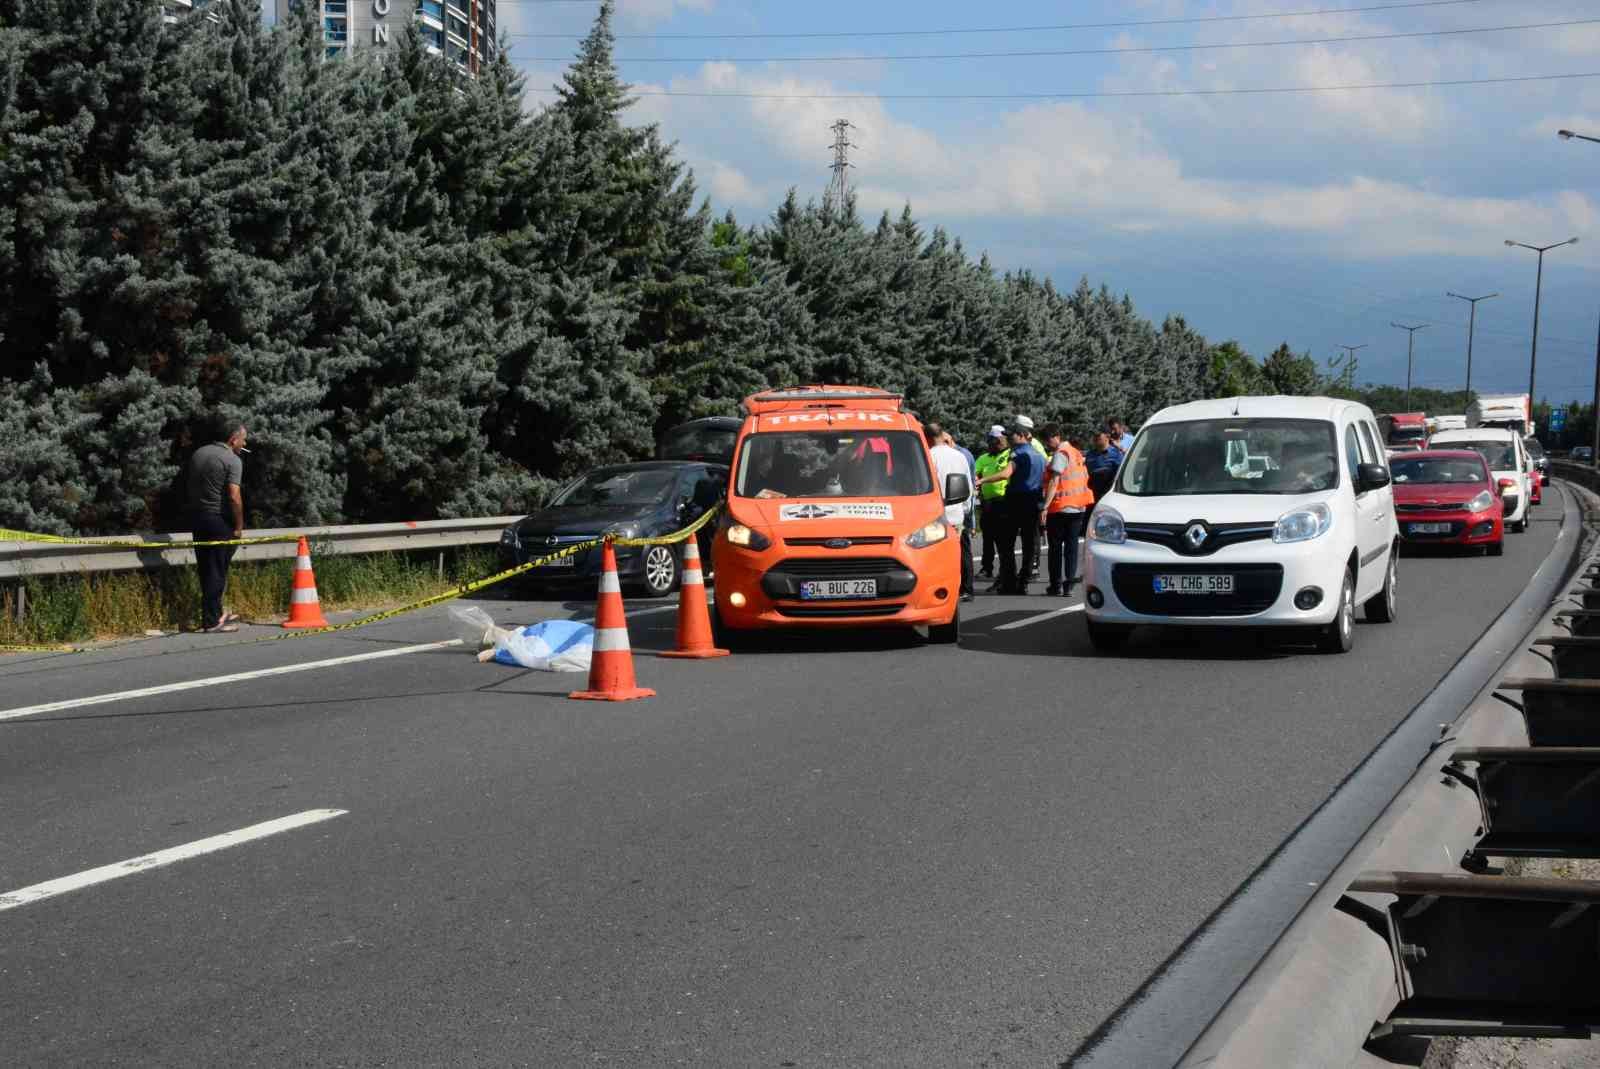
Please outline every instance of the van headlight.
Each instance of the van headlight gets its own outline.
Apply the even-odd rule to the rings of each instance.
[[[1124,519],[1118,511],[1108,506],[1100,505],[1095,508],[1090,521],[1089,537],[1093,540],[1110,544],[1122,544],[1126,542],[1126,531]]]
[[[944,518],[940,517],[922,526],[905,537],[905,541],[908,546],[915,549],[925,548],[945,540],[949,535],[949,528]]]
[[[770,540],[760,532],[740,523],[733,523],[727,529],[727,538],[730,544],[740,547],[758,551],[768,549],[771,544]]]
[[[1333,526],[1333,513],[1326,504],[1317,503],[1291,510],[1278,518],[1273,531],[1273,541],[1279,543],[1294,543],[1314,539],[1326,533]]]
[[[1466,506],[1467,510],[1472,513],[1482,512],[1491,508],[1494,502],[1494,496],[1486,490],[1481,492],[1469,501]]]
[[[515,548],[519,546],[519,537],[515,526],[503,530],[501,537],[501,543],[508,546]]]

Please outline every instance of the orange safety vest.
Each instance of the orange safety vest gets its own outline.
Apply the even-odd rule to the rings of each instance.
[[[1047,505],[1048,512],[1053,513],[1073,508],[1086,511],[1094,506],[1094,497],[1089,484],[1089,474],[1083,454],[1067,442],[1062,442],[1057,451],[1066,457],[1067,462],[1065,470],[1055,476],[1054,491]]]

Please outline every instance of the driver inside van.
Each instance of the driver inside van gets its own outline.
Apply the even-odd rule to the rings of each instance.
[[[1282,460],[1279,475],[1280,485],[1295,492],[1313,492],[1327,489],[1331,484],[1334,472],[1332,459],[1325,450],[1312,443],[1298,442],[1286,446]]]
[[[774,454],[765,474],[759,481],[762,487],[754,496],[759,499],[770,499],[791,497],[796,491],[800,476],[800,463],[798,458],[785,450],[779,449]]]

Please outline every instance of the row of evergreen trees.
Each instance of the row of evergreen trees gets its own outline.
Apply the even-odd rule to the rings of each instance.
[[[313,15],[264,29],[256,0],[214,2],[205,17],[166,26],[157,0],[0,0],[0,525],[60,533],[182,527],[182,462],[217,414],[246,421],[253,435],[244,492],[252,526],[371,521],[524,511],[549,482],[598,463],[648,456],[658,432],[689,417],[735,411],[738,399],[767,385],[845,381],[893,388],[967,438],[1015,410],[1082,429],[1112,414],[1136,421],[1162,405],[1202,395],[1314,391],[1324,385],[1315,363],[1284,348],[1259,364],[1232,343],[1214,347],[1177,317],[1154,327],[1126,299],[1082,283],[1069,294],[1024,271],[1000,274],[942,230],[925,231],[909,210],[866,226],[851,206],[789,198],[757,227],[715,216],[657,128],[627,125],[628,96],[613,64],[609,1],[547,110],[525,112],[522,79],[503,57],[465,81],[410,34],[386,50],[326,63]]]

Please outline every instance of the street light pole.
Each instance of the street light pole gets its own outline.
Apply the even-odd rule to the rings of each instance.
[[[1361,349],[1368,347],[1368,342],[1360,345],[1348,345],[1340,344],[1335,346],[1344,350],[1346,354],[1346,360],[1344,370],[1347,388],[1354,389],[1355,353]]]
[[[1414,343],[1414,335],[1417,330],[1424,329],[1429,324],[1413,325],[1406,325],[1391,321],[1391,326],[1408,331],[1408,368],[1404,407],[1408,412],[1411,408],[1410,401],[1410,396],[1412,384],[1412,375]]]
[[[1542,261],[1544,253],[1553,249],[1578,243],[1579,237],[1574,237],[1564,241],[1545,246],[1535,246],[1507,239],[1504,243],[1509,247],[1519,247],[1538,253],[1538,264],[1536,278],[1536,292],[1530,358],[1530,374],[1528,396],[1528,403],[1530,407],[1536,402],[1535,384],[1540,301],[1542,288]]]
[[[1593,424],[1592,463],[1600,470],[1600,337],[1597,337],[1595,382],[1593,404],[1591,411],[1591,419]],[[1580,134],[1564,129],[1558,131],[1558,136],[1564,140],[1576,139],[1600,143],[1600,138]]]
[[[1468,341],[1466,363],[1466,381],[1463,400],[1463,410],[1470,403],[1471,385],[1471,376],[1473,353],[1473,341],[1475,329],[1475,318],[1476,304],[1481,300],[1494,298],[1499,296],[1498,292],[1476,297],[1468,297],[1448,291],[1447,296],[1467,301],[1470,305]]]

